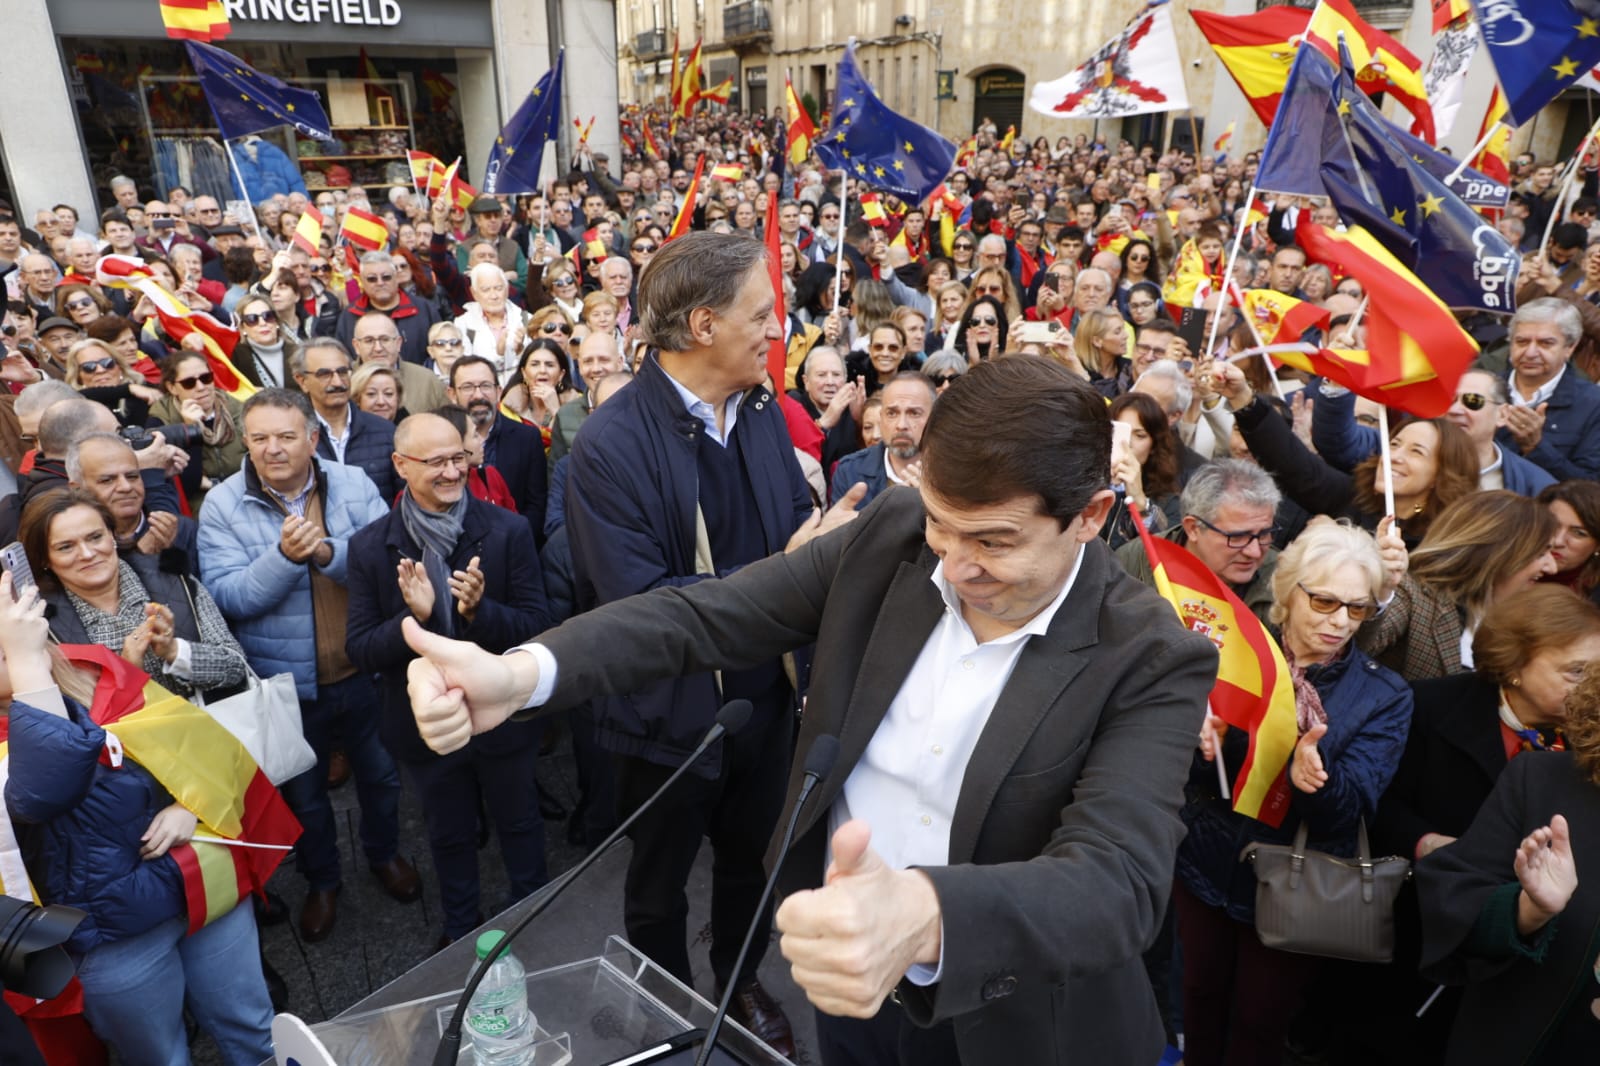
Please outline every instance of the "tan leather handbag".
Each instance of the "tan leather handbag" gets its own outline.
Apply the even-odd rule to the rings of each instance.
[[[1410,861],[1400,857],[1371,858],[1365,819],[1360,820],[1357,857],[1347,858],[1307,849],[1308,827],[1303,820],[1291,845],[1250,844],[1241,852],[1240,861],[1251,861],[1257,881],[1255,926],[1262,945],[1282,951],[1362,962],[1391,962],[1394,948],[1394,901],[1410,873]]]

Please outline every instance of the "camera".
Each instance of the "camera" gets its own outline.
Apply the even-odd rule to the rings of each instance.
[[[0,894],[0,987],[13,993],[45,999],[57,996],[72,978],[76,966],[62,946],[86,916],[84,912],[69,907],[54,905],[42,907]]]
[[[140,451],[152,445],[154,433],[160,433],[167,443],[185,449],[199,445],[202,440],[201,431],[197,428],[184,423],[180,423],[153,427],[125,427],[120,430],[120,434],[135,451]]]

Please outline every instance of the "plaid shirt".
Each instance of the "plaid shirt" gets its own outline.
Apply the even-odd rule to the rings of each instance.
[[[175,634],[189,643],[187,676],[178,676],[173,667],[152,650],[147,650],[141,667],[164,687],[185,697],[216,688],[241,684],[245,679],[246,661],[243,652],[209,594],[198,584],[194,585],[194,608],[200,631],[198,635]],[[68,590],[66,595],[91,640],[120,654],[125,640],[145,621],[145,608],[151,598],[136,572],[127,563],[119,560],[119,596],[116,613],[106,613]]]

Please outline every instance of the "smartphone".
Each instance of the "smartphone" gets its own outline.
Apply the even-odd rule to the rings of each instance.
[[[15,598],[20,599],[26,589],[35,587],[35,581],[23,546],[18,542],[13,542],[0,549],[0,569],[12,575],[13,593]]]
[[[1181,309],[1178,325],[1178,334],[1187,344],[1191,353],[1205,353],[1208,325],[1206,310],[1202,308],[1187,307]]]
[[[1110,462],[1110,466],[1112,470],[1116,468],[1131,446],[1132,436],[1132,428],[1129,423],[1114,420],[1111,424],[1112,432],[1112,444]],[[1113,487],[1119,489],[1124,487],[1121,482],[1114,482]]]
[[[1113,204],[1108,209],[1106,213],[1106,217],[1111,218],[1120,218],[1122,215],[1122,206],[1119,204]]]
[[[1154,172],[1147,175],[1147,188],[1152,191],[1159,192],[1161,187],[1161,179],[1158,172]]]
[[[1043,322],[1025,322],[1018,327],[1015,333],[1016,340],[1021,343],[1057,344],[1063,342],[1062,327],[1059,321],[1052,320]]]

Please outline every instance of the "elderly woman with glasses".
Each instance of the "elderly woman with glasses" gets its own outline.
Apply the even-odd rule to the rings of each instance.
[[[112,310],[110,302],[86,284],[66,283],[56,289],[54,299],[55,314],[69,319],[82,329],[104,314],[110,314]]]
[[[120,424],[126,427],[143,427],[147,423],[150,405],[160,399],[161,394],[130,366],[111,345],[99,340],[85,339],[76,342],[69,348],[66,357],[66,382],[85,396],[110,408]]]
[[[430,327],[427,337],[427,353],[431,368],[439,378],[448,383],[452,366],[464,353],[465,341],[459,328],[451,320],[436,323]]]
[[[1197,1063],[1279,1063],[1290,1024],[1321,960],[1262,947],[1254,929],[1256,877],[1240,853],[1252,843],[1288,844],[1304,823],[1312,848],[1346,857],[1355,854],[1359,824],[1373,818],[1381,795],[1395,774],[1403,752],[1412,710],[1412,692],[1401,678],[1369,659],[1353,641],[1362,622],[1377,615],[1384,585],[1384,566],[1374,537],[1359,528],[1323,517],[1313,520],[1280,557],[1272,581],[1274,602],[1269,616],[1279,629],[1295,697],[1294,742],[1283,750],[1252,753],[1284,768],[1260,809],[1283,811],[1277,825],[1234,809],[1234,802],[1221,796],[1219,776],[1233,784],[1252,748],[1247,732],[1208,718],[1186,788],[1182,817],[1189,831],[1178,852],[1173,905],[1183,952],[1183,1009],[1186,1061]]]
[[[543,284],[553,303],[567,318],[570,324],[576,324],[582,313],[582,294],[579,282],[568,261],[563,259],[552,262],[545,270]]]
[[[486,358],[499,367],[502,379],[511,373],[531,332],[531,315],[508,301],[510,285],[504,272],[497,263],[475,264],[468,272],[473,300],[466,303],[455,323],[464,338],[466,353]]]
[[[162,368],[161,384],[165,394],[150,409],[151,418],[161,425],[185,424],[198,431],[199,440],[188,447],[191,457],[199,461],[189,463],[184,472],[185,489],[194,512],[198,514],[204,496],[211,488],[239,470],[246,454],[243,439],[241,402],[216,387],[215,375],[207,358],[199,353],[181,351],[173,354]],[[190,478],[196,468],[200,476]]]

